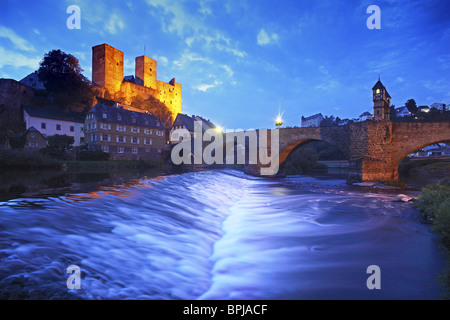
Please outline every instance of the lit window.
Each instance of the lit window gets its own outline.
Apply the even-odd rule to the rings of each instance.
[[[138,148],[134,147],[132,149],[132,153],[134,154],[138,154]]]

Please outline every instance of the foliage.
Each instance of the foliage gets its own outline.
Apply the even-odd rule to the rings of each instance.
[[[9,145],[10,145],[12,149],[23,149],[25,145],[26,141],[26,135],[24,134],[20,135],[10,135],[8,139],[9,141]]]
[[[326,142],[322,141],[315,141],[308,144],[307,148],[314,150],[317,154],[318,156],[318,160],[322,161],[327,160],[348,160],[347,158],[339,149],[332,145]]]
[[[147,111],[152,114],[167,127],[171,127],[174,120],[170,111],[165,104],[157,99],[153,98],[145,99],[139,96],[137,96],[132,99],[131,106]]]
[[[312,149],[306,147],[300,148],[296,150],[290,155],[286,161],[285,166],[286,174],[298,174],[310,171],[315,167],[316,167],[318,158],[317,153]]]
[[[431,184],[422,189],[422,192],[416,202],[416,206],[422,213],[425,220],[431,223],[434,229],[441,234],[445,245],[450,249],[450,180],[445,179],[438,183]]]
[[[332,114],[331,116],[325,116],[321,122],[320,125],[321,127],[328,126],[333,126],[338,125],[341,119],[338,117],[335,118]]]
[[[54,102],[58,105],[65,105],[76,102],[79,102],[87,104],[91,103],[94,97],[94,93],[91,87],[90,81],[82,74],[83,70],[80,66],[77,58],[60,50],[52,50],[46,53],[40,64],[40,68],[38,70],[38,79],[43,82],[47,92],[52,97]]]
[[[86,161],[104,161],[109,160],[109,158],[110,154],[102,151],[103,150],[94,150],[96,151],[91,150],[88,150],[84,151],[80,151],[79,156],[79,160]]]
[[[49,147],[57,148],[63,151],[69,148],[74,142],[74,137],[72,136],[54,134],[56,135],[49,136],[48,135],[47,140]]]
[[[409,110],[408,111],[414,114],[415,113],[418,111],[417,105],[414,99],[410,99],[405,103],[405,107]]]
[[[0,150],[0,170],[10,169],[14,168],[17,169],[25,169],[48,168],[60,168],[62,164],[59,160],[54,159],[48,156],[44,155],[37,151],[25,150]]]

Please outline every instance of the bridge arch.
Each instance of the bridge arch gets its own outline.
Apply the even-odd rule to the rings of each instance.
[[[442,139],[433,140],[433,139],[426,143],[422,142],[417,146],[409,146],[404,148],[398,152],[393,160],[394,167],[398,167],[399,163],[404,159],[410,154],[418,150],[434,144],[443,143],[450,143],[450,139],[444,139],[440,138]]]

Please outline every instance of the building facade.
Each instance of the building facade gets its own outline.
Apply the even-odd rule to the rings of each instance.
[[[102,104],[97,104],[87,113],[85,121],[85,130],[86,144],[90,150],[101,150],[110,154],[110,160],[150,160],[161,161],[165,160],[164,149],[166,145],[167,137],[166,129],[162,123],[153,115],[149,113],[138,112],[125,109],[123,105],[116,104],[113,106]]]
[[[381,82],[379,78],[377,82],[372,89],[373,93],[374,111],[374,120],[381,120],[390,121],[390,103],[391,97],[387,91],[385,87]]]
[[[80,146],[84,144],[84,117],[82,113],[72,112],[66,112],[53,108],[46,108],[23,105],[23,117],[26,129],[33,127],[39,131],[44,137],[55,135],[63,135],[72,136],[74,139],[74,147]]]
[[[175,144],[179,142],[184,139],[195,138],[195,131],[194,133],[195,125],[195,121],[201,121],[202,127],[202,133],[209,129],[213,129],[217,127],[208,119],[205,119],[197,115],[190,116],[185,114],[179,113],[175,119],[170,131],[169,137],[169,141],[171,144]]]
[[[301,122],[301,127],[319,127],[320,125],[320,124],[324,118],[321,113],[307,117],[303,117],[302,115]]]

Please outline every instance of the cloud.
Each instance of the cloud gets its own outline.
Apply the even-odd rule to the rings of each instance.
[[[125,24],[121,17],[116,13],[112,13],[114,14],[111,14],[109,20],[106,21],[104,26],[106,31],[110,32],[109,33],[114,35],[117,34],[118,30],[122,30],[125,28]]]
[[[258,45],[262,46],[272,44],[274,44],[278,42],[279,36],[275,33],[270,33],[272,34],[267,33],[264,29],[261,29],[258,34],[257,37],[257,41]]]
[[[226,72],[229,77],[232,77],[233,75],[234,74],[232,68],[227,65],[222,65],[222,67]]]
[[[16,51],[12,51],[7,49],[3,47],[0,47],[0,69],[6,66],[12,66],[16,68],[27,67],[33,69],[38,69],[40,61],[41,61],[41,57],[30,57]]]
[[[210,84],[201,84],[194,87],[194,89],[196,89],[200,91],[205,92],[210,89],[222,84],[222,82],[215,80],[214,83]]]
[[[153,8],[159,8],[163,13],[158,15],[162,21],[162,28],[164,32],[174,33],[183,39],[187,46],[191,47],[195,44],[202,46],[207,49],[213,49],[229,53],[240,58],[246,57],[246,52],[239,49],[238,44],[221,31],[213,28],[204,22],[205,16],[212,14],[212,10],[207,6],[206,1],[200,2],[200,9],[194,13],[182,2],[171,0],[146,0],[146,3]]]
[[[0,27],[0,37],[2,37],[7,39],[13,44],[15,48],[23,51],[30,52],[35,51],[35,49],[33,45],[32,45],[26,40],[19,36],[12,30],[8,28],[1,26]]]
[[[320,73],[323,75],[321,83],[317,84],[315,88],[317,90],[326,91],[336,87],[340,84],[338,80],[332,78],[332,77],[326,67],[322,65],[321,64],[318,68]]]

